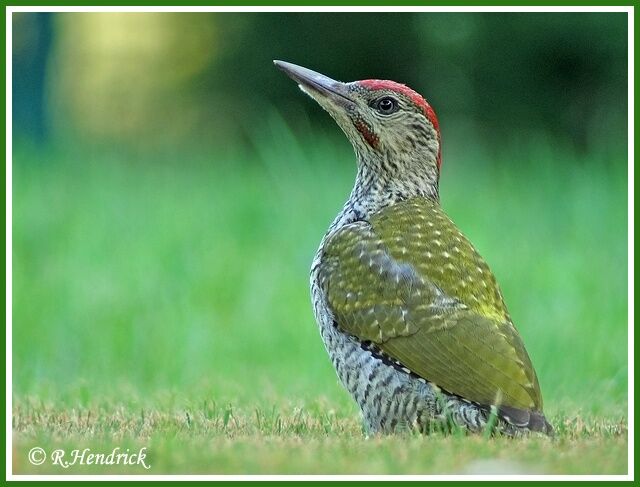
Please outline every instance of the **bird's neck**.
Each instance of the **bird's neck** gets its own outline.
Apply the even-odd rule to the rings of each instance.
[[[330,227],[329,233],[347,224],[355,221],[368,220],[370,216],[387,207],[402,201],[415,197],[424,197],[439,202],[438,185],[437,180],[426,179],[417,175],[413,177],[400,178],[382,175],[377,171],[372,170],[369,165],[359,162],[358,170],[354,186],[348,199]]]

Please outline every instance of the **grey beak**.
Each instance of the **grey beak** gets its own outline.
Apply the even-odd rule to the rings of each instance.
[[[353,104],[353,100],[349,97],[349,93],[346,84],[332,79],[309,69],[290,63],[278,60],[274,60],[274,64],[291,78],[298,83],[301,89],[315,98],[315,93],[331,99],[340,104]]]

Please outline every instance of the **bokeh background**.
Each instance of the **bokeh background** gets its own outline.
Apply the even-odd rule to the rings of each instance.
[[[319,400],[353,414],[356,409],[339,385],[324,351],[311,311],[307,272],[322,234],[348,195],[355,172],[352,149],[329,117],[271,64],[274,58],[297,63],[339,79],[388,78],[407,83],[426,97],[438,112],[443,136],[442,200],[446,211],[476,245],[493,269],[539,374],[548,414],[584,412],[625,416],[627,401],[627,29],[625,14],[245,13],[168,14],[140,13],[21,13],[13,15],[13,394],[76,403],[100,397],[151,397],[155,394],[249,405],[290,401],[300,405]]]

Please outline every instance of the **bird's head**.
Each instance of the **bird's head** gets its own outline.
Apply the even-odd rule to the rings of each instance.
[[[405,85],[392,81],[371,79],[345,83],[334,80],[314,71],[284,61],[273,61],[276,65],[295,81],[302,90],[318,102],[334,119],[345,133],[355,149],[359,165],[389,191],[407,193],[402,196],[424,195],[438,199],[438,185],[441,163],[441,140],[438,120],[432,108],[423,97]]]

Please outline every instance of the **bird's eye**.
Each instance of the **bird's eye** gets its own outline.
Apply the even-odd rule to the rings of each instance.
[[[393,113],[398,110],[399,106],[397,100],[391,97],[386,96],[377,100],[375,104],[375,108],[381,113],[387,115]]]

